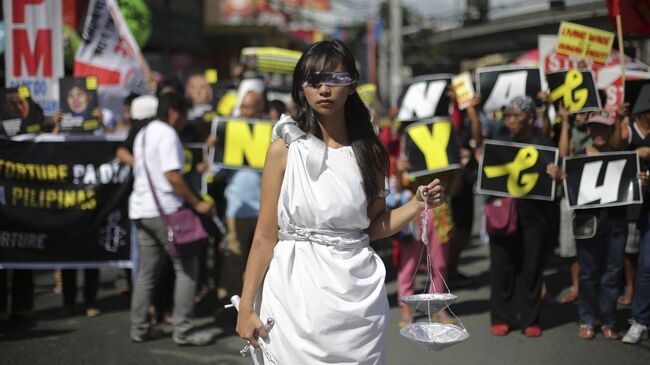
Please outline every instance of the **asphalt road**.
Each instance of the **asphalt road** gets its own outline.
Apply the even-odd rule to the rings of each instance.
[[[102,270],[102,284],[98,306],[102,311],[102,316],[88,319],[80,312],[71,317],[59,317],[57,313],[62,301],[61,296],[52,292],[54,280],[51,271],[38,273],[36,283],[36,307],[39,319],[32,321],[13,321],[0,323],[0,364],[194,364],[251,364],[250,360],[241,358],[238,353],[244,343],[234,334],[234,312],[218,310],[216,302],[211,295],[197,310],[198,323],[206,330],[214,332],[217,336],[215,343],[203,348],[181,347],[174,344],[169,336],[145,343],[135,344],[128,339],[129,321],[129,296],[116,293],[113,283],[117,270]],[[577,338],[577,307],[573,304],[559,305],[551,302],[544,305],[542,316],[543,337],[528,339],[519,332],[513,332],[504,337],[494,337],[489,332],[487,247],[475,241],[462,258],[462,269],[476,279],[470,285],[451,289],[459,298],[452,308],[470,332],[469,340],[438,352],[427,353],[400,335],[398,326],[399,310],[396,303],[395,278],[389,267],[387,286],[391,308],[387,347],[388,363],[401,365],[430,363],[445,364],[527,364],[650,364],[650,340],[635,346],[606,340],[598,335],[592,342]],[[568,271],[557,261],[552,259],[546,276],[550,294],[557,297],[568,282]],[[626,327],[630,308],[620,308],[618,312],[619,326]],[[418,277],[419,290],[423,288],[424,274]]]

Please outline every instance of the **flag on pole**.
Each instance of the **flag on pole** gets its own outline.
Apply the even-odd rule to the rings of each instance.
[[[74,77],[96,76],[99,84],[98,92],[101,105],[110,109],[117,114],[121,114],[121,103],[124,97],[131,92],[142,94],[149,93],[148,80],[149,70],[138,46],[125,21],[115,0],[91,0],[88,10],[82,35],[82,41],[75,56]]]

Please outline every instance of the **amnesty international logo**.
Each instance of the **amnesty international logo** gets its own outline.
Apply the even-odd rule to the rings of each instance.
[[[125,246],[127,244],[126,239],[128,232],[119,225],[122,215],[118,209],[110,213],[107,219],[107,224],[99,230],[99,243],[106,251],[116,253],[121,246]]]

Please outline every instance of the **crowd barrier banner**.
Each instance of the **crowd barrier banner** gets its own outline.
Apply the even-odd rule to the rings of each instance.
[[[271,143],[273,122],[267,120],[236,118],[216,118],[212,126],[212,134],[217,137],[217,142],[213,151],[213,156],[211,160],[218,166],[231,169],[252,168],[261,170],[264,166],[267,151]]]
[[[408,172],[411,178],[428,175],[438,172],[457,169],[461,168],[460,161],[460,145],[451,122],[445,118],[434,118],[433,120],[413,123],[407,126],[404,131],[405,139],[404,150],[404,154],[408,157],[410,165]]]
[[[637,176],[639,169],[638,155],[633,151],[605,153],[591,156],[578,156],[564,158],[563,169],[567,175],[564,180],[564,188],[569,209],[582,209],[637,204],[642,203],[641,186]]]
[[[541,74],[538,68],[527,67],[525,68],[514,66],[495,66],[497,67],[476,68],[477,89],[480,93],[482,100],[480,106],[484,112],[499,111],[506,107],[513,97],[527,95],[531,97],[538,103],[536,96],[541,89]]]
[[[128,217],[128,199],[131,189],[131,168],[115,160],[115,152],[120,143],[116,141],[77,141],[43,142],[0,140],[0,268],[81,268],[107,266],[130,267],[130,223]]]
[[[490,140],[485,140],[483,146],[483,156],[479,164],[477,193],[498,196],[554,201],[556,182],[546,173],[547,165],[551,163],[557,164],[559,152],[557,148],[545,146]]]
[[[58,81],[64,74],[62,28],[62,7],[61,0],[34,1],[16,0],[3,0],[3,9],[5,28],[5,87],[11,88],[27,84],[31,93],[31,98],[42,107],[45,114],[50,115],[59,109],[59,100]]]
[[[600,97],[595,84],[593,75],[589,70],[574,70],[555,72],[546,74],[546,78],[551,91],[550,96],[557,111],[561,103],[568,109],[570,113],[581,113],[600,110],[601,106]]]
[[[448,74],[436,74],[432,75],[426,75],[415,78],[405,88],[403,94],[400,99],[400,106],[397,119],[403,122],[410,122],[437,117],[449,116],[449,106],[450,100],[446,93],[447,89],[451,86],[451,81],[454,75]]]

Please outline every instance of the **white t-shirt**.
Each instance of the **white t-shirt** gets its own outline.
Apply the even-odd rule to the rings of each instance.
[[[163,173],[175,170],[181,171],[185,161],[183,149],[177,133],[169,124],[155,119],[138,132],[135,138],[133,149],[134,163],[134,185],[129,201],[129,218],[134,219],[158,217],[160,215],[152,195],[144,166],[143,155],[146,156],[147,166],[160,203],[166,214],[176,211],[183,205],[182,199],[174,193],[171,185]],[[143,136],[146,131],[146,146],[143,152]]]

